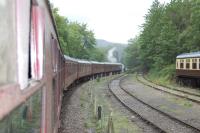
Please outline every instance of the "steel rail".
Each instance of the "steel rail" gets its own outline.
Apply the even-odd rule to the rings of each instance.
[[[122,87],[121,82],[126,76],[125,76],[118,78],[119,80],[119,85],[120,89],[122,89],[127,95],[131,96],[131,97],[144,105],[145,105],[153,110],[154,110],[166,117],[167,117],[172,120],[175,121],[175,122],[180,124],[197,132],[200,132],[200,128],[199,130],[198,128],[191,125],[185,122],[174,117],[169,114],[162,111],[155,107],[154,107],[143,101],[126,90]],[[109,82],[108,86],[113,95],[117,98],[119,102],[123,104],[127,109],[141,117],[144,121],[147,121],[151,125],[157,129],[161,132],[166,132],[168,131],[164,131],[166,130],[159,127],[154,123],[148,120],[142,116],[132,109],[125,103],[121,100],[120,99],[116,94],[113,93],[115,92],[112,92],[110,85],[112,81],[116,80],[117,79],[113,79],[113,80]]]

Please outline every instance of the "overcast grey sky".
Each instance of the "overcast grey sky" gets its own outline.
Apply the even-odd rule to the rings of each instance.
[[[90,30],[94,31],[96,39],[104,39],[108,41],[116,42],[121,43],[127,43],[127,42],[130,38],[134,38],[139,32],[140,30],[139,26],[143,24],[144,22],[144,17],[151,5],[154,0],[100,0],[50,0],[54,5],[54,6],[59,8],[59,14],[63,16],[65,16],[71,21],[77,21],[81,23],[87,23]],[[171,0],[158,0],[162,3],[166,3],[170,1]]]

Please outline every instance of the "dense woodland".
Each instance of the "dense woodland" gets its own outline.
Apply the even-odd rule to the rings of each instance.
[[[105,61],[106,59],[105,49],[96,48],[96,39],[95,39],[93,31],[89,30],[88,29],[87,24],[81,24],[77,22],[71,22],[65,17],[58,14],[58,8],[53,8],[53,4],[52,7],[54,18],[56,23],[57,29],[59,35],[59,39],[61,46],[62,50],[66,56],[67,55],[68,55],[75,58],[91,60],[100,61]]]
[[[175,60],[177,55],[182,53],[186,53],[200,50],[200,0],[173,0],[167,4],[161,4],[156,0],[155,0],[152,5],[145,17],[145,21],[141,28],[141,32],[138,36],[133,39],[130,39],[129,44],[126,50],[125,55],[125,63],[130,70],[136,71],[140,71],[147,72],[151,74],[155,74],[155,72],[157,76],[164,76],[168,79],[173,79],[175,72]]]

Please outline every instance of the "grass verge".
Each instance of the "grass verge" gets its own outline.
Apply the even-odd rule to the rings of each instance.
[[[91,81],[90,81],[82,86],[82,91],[80,99],[81,99],[81,106],[82,110],[84,113],[85,121],[84,125],[88,130],[92,130],[98,133],[103,133],[108,131],[108,125],[113,125],[113,127],[111,126],[111,130],[114,130],[114,133],[122,133],[120,132],[129,133],[136,133],[141,132],[139,128],[132,122],[131,122],[129,118],[119,111],[115,109],[114,108],[110,100],[109,100],[111,96],[108,92],[107,84],[110,80],[114,78],[116,76],[109,76],[111,77],[106,77],[99,79]],[[102,110],[101,116],[102,115],[101,121],[97,119],[97,110],[98,106],[101,106]],[[108,121],[111,119],[112,117],[112,121]]]

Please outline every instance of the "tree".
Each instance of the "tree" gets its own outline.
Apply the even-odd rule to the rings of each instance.
[[[140,41],[139,38],[136,37],[135,39],[130,39],[128,43],[128,46],[125,50],[125,64],[129,70],[130,69],[131,69],[139,67],[141,63],[139,57],[140,42],[138,41]]]
[[[90,30],[88,30],[87,24],[81,24],[77,22],[71,22],[65,17],[59,15],[58,12],[58,8],[53,8],[53,4],[52,6],[53,14],[56,24],[59,37],[59,40],[61,48],[64,53],[65,54],[75,58],[84,59],[89,59],[93,60],[104,61],[105,59],[105,54],[103,53],[95,47],[96,45],[96,40],[94,36],[94,33]]]
[[[135,39],[131,40],[129,45],[126,51],[125,58],[127,66],[132,68],[140,66],[144,70],[158,72],[162,73],[163,71],[168,72],[173,75],[175,68],[175,60],[177,55],[183,53],[191,52],[200,50],[200,36],[199,38],[200,32],[200,0],[173,0],[168,4],[164,5],[159,3],[158,0],[155,0],[150,8],[148,13],[145,17],[145,21],[142,26],[142,30],[139,36]]]

